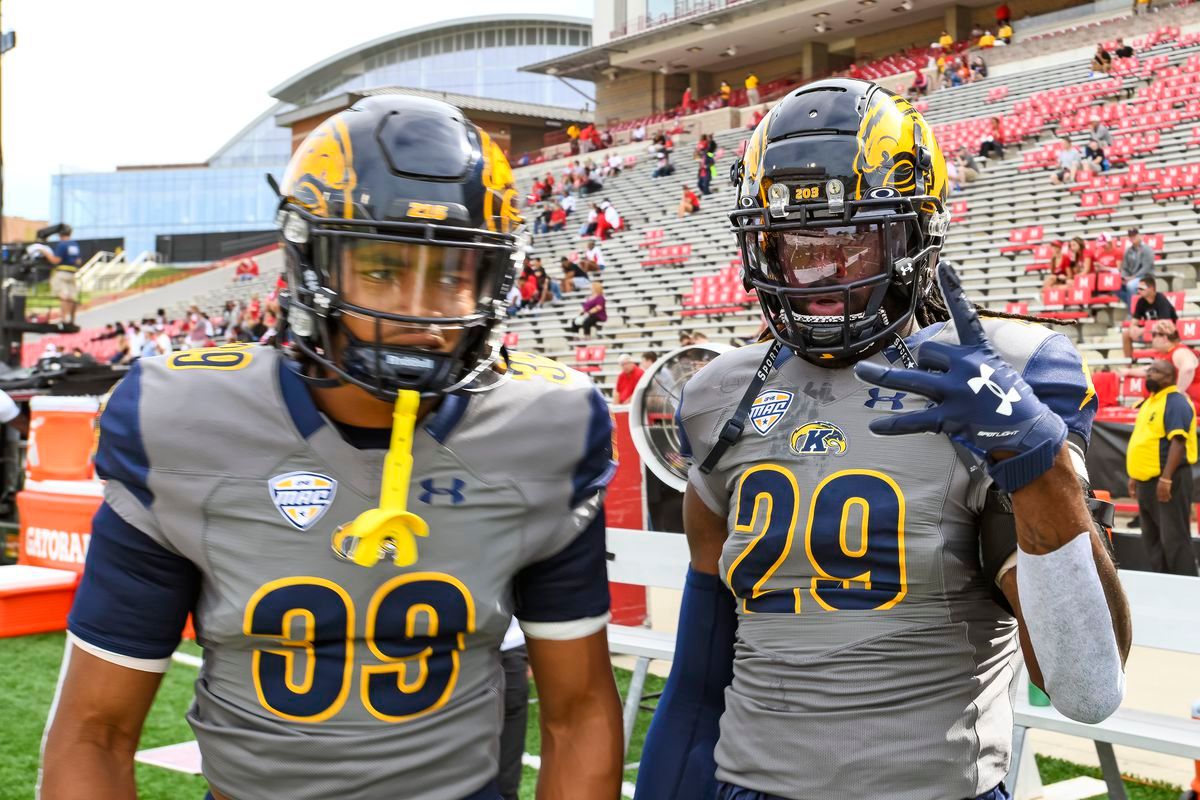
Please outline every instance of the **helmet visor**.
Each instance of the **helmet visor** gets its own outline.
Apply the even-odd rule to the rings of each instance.
[[[788,291],[794,310],[803,315],[825,317],[861,313],[867,304],[873,287],[888,276],[892,264],[905,256],[907,245],[907,224],[898,222],[863,223],[845,226],[802,228],[764,234],[766,260],[773,279]],[[850,309],[845,307],[848,298]]]
[[[476,249],[365,239],[345,239],[340,244],[340,290],[346,303],[366,310],[413,318],[442,318],[459,320],[475,315],[480,298],[483,253]]]

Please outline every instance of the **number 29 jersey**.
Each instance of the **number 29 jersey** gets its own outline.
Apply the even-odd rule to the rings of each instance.
[[[727,688],[716,756],[719,780],[792,800],[876,796],[904,800],[962,800],[995,788],[1007,771],[1011,739],[1016,622],[993,601],[979,562],[979,521],[988,479],[973,479],[946,435],[876,436],[867,429],[871,418],[927,408],[925,397],[866,385],[848,369],[822,369],[786,351],[754,401],[745,430],[708,476],[698,470],[725,421],[731,417],[769,345],[763,343],[723,353],[686,384],[678,417],[694,459],[689,482],[709,509],[729,521],[720,574],[737,600],[738,627],[732,684]],[[1097,405],[1086,366],[1069,340],[1041,326],[984,318],[984,326],[995,347],[1085,443]],[[914,353],[930,339],[957,341],[953,325],[934,325],[906,339]],[[892,348],[871,358],[895,360],[899,354]]]
[[[429,536],[417,539],[417,563],[400,568],[386,558],[369,569],[338,559],[331,545],[332,532],[377,503],[387,439],[357,448],[321,414],[290,361],[271,348],[231,346],[142,360],[116,389],[102,417],[97,469],[108,482],[69,625],[74,644],[101,657],[146,669],[164,669],[191,611],[204,658],[188,718],[201,747],[205,775],[214,789],[235,800],[342,798],[346,800],[460,800],[475,796],[496,776],[503,691],[498,649],[514,612],[529,635],[568,639],[601,630],[608,618],[602,491],[612,472],[609,408],[587,378],[546,359],[514,353],[506,379],[485,393],[448,396],[415,430],[408,508],[428,522]]]

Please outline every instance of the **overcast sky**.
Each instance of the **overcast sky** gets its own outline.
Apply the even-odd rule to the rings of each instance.
[[[107,171],[118,165],[203,162],[272,102],[268,90],[316,61],[388,33],[456,18],[496,13],[534,12],[592,17],[593,0],[509,0],[505,4],[467,0],[445,3],[404,0],[209,0],[198,3],[158,0],[4,0],[2,27],[17,32],[18,46],[2,57],[0,81],[4,167],[4,214],[47,220],[51,175],[58,172]]]

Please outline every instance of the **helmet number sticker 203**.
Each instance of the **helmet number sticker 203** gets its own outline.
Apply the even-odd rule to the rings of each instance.
[[[821,191],[821,184],[814,184],[812,185],[794,187],[793,194],[793,201],[795,202],[816,200],[820,199]]]

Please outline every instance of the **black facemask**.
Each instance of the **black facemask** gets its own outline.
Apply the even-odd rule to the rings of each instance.
[[[1144,382],[1147,390],[1152,394],[1158,392],[1164,388],[1163,384],[1150,378],[1146,378]]]

